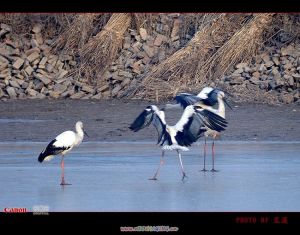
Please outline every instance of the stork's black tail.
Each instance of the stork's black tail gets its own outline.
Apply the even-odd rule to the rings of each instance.
[[[65,150],[69,148],[65,147],[57,147],[53,144],[58,140],[55,139],[51,141],[48,145],[40,154],[38,158],[39,163],[44,161],[46,157],[53,155],[55,155],[59,154]]]
[[[46,151],[46,149],[44,149],[40,154],[38,158],[39,163],[40,162],[44,162],[43,161],[48,155]]]

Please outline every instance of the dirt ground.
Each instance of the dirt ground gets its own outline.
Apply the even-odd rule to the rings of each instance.
[[[37,142],[50,140],[63,131],[73,129],[76,121],[81,120],[90,137],[83,140],[86,141],[151,141],[155,144],[157,140],[157,135],[154,127],[148,127],[136,133],[130,131],[128,127],[133,120],[140,114],[145,107],[153,103],[137,100],[27,100],[8,100],[10,101],[0,102],[0,141],[32,141]],[[234,110],[226,109],[226,117],[229,123],[228,128],[222,134],[222,140],[243,140],[247,141],[251,140],[258,141],[300,141],[300,104],[276,106],[272,106],[260,104],[235,104],[231,103]],[[167,110],[166,115],[167,123],[175,124],[181,114],[182,110]]]

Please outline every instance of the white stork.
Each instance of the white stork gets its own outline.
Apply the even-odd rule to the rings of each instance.
[[[186,175],[183,168],[180,151],[187,151],[190,149],[186,148],[199,139],[208,128],[218,131],[223,131],[227,125],[227,121],[223,118],[207,110],[191,105],[186,107],[179,121],[174,126],[170,126],[166,123],[165,118],[165,113],[156,106],[152,105],[144,109],[142,113],[136,118],[129,128],[133,131],[136,132],[148,126],[152,123],[156,129],[158,133],[158,140],[157,144],[161,144],[159,145],[162,146],[162,152],[160,164],[155,174],[150,180],[156,180],[160,169],[163,164],[164,150],[176,150],[180,162],[182,177],[182,181]]]
[[[189,105],[194,105],[210,111],[216,114],[225,119],[225,103],[231,110],[232,108],[228,103],[225,97],[225,92],[222,91],[216,88],[215,89],[210,87],[204,87],[198,95],[194,95],[189,93],[182,93],[178,94],[175,98],[177,104],[173,105],[174,104],[167,104],[165,108],[176,108],[180,106],[184,108]],[[215,172],[214,165],[215,154],[214,153],[214,142],[217,137],[220,137],[220,132],[208,128],[204,135],[205,139],[204,152],[204,166],[202,171],[207,171],[205,167],[206,151],[206,141],[208,137],[213,137],[212,150],[212,172]],[[212,108],[218,103],[218,109]]]
[[[88,136],[86,132],[85,132],[83,128],[83,124],[80,120],[76,124],[76,133],[72,131],[66,131],[60,134],[48,144],[46,148],[41,152],[38,158],[38,161],[42,163],[45,159],[45,161],[49,161],[56,155],[62,154],[60,155],[62,156],[61,163],[61,167],[62,171],[61,178],[61,185],[71,185],[67,183],[66,184],[64,177],[64,155],[73,149],[73,147],[78,146],[82,141],[85,133]]]

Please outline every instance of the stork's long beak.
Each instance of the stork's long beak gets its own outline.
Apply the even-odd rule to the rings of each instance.
[[[89,137],[89,136],[85,130],[83,129],[84,134],[88,137]]]
[[[227,106],[232,110],[232,108],[229,104],[226,98],[223,98],[224,101]]]

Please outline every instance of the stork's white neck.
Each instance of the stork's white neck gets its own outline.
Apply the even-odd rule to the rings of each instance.
[[[80,144],[82,142],[84,135],[83,129],[80,127],[82,126],[76,125],[76,137],[77,135],[76,141],[76,145]]]
[[[152,105],[152,108],[157,115],[161,120],[163,124],[166,124],[165,117],[165,112],[160,110],[154,105]]]
[[[219,103],[218,110],[218,114],[223,118],[225,118],[225,105],[223,99],[220,97],[218,97],[218,105]]]
[[[84,133],[81,127],[77,126],[76,129],[76,131],[78,135],[83,137],[84,135]]]

